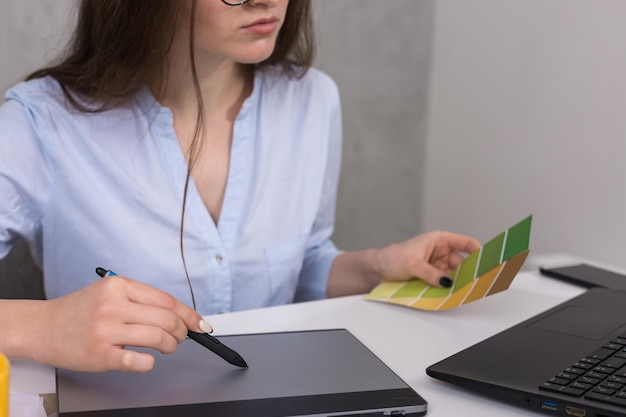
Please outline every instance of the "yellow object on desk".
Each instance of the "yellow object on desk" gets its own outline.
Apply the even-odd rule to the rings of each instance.
[[[10,364],[8,359],[4,355],[0,353],[0,417],[9,417],[9,394],[10,386],[9,382],[10,372]]]

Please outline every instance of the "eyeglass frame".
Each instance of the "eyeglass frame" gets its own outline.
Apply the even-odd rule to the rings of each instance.
[[[249,0],[240,0],[234,3],[232,3],[227,0],[222,0],[223,3],[229,6],[240,6],[245,4],[249,2]]]

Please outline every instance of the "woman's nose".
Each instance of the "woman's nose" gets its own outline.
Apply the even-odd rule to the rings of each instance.
[[[274,7],[281,1],[288,1],[286,0],[249,0],[246,4],[253,7],[262,7],[260,6],[269,7]]]

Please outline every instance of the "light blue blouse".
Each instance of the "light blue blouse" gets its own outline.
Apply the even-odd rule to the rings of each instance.
[[[27,238],[35,258],[44,271],[46,293],[49,299],[70,293],[98,279],[93,269],[100,266],[160,288],[191,306],[191,297],[181,257],[179,235],[186,162],[174,132],[172,114],[145,89],[127,106],[100,113],[89,114],[76,111],[66,101],[56,80],[46,78],[18,84],[8,91],[0,110],[0,257],[4,257],[19,236]],[[210,314],[275,305],[325,297],[329,269],[338,251],[331,241],[341,156],[341,120],[339,95],[335,84],[328,76],[312,68],[302,79],[288,79],[270,68],[256,72],[253,94],[246,100],[235,123],[226,192],[219,222],[215,224],[194,187],[190,184],[184,228],[184,255],[199,313]]]

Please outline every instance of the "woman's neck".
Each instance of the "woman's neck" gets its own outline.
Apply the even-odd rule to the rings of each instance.
[[[252,82],[252,68],[230,61],[224,60],[209,62],[205,60],[196,60],[196,71],[199,90],[205,111],[210,114],[228,109],[238,112],[240,105],[251,92]],[[196,113],[197,109],[197,91],[194,85],[191,64],[188,60],[170,59],[166,82],[162,94],[158,94],[157,98],[161,104],[180,114]]]

